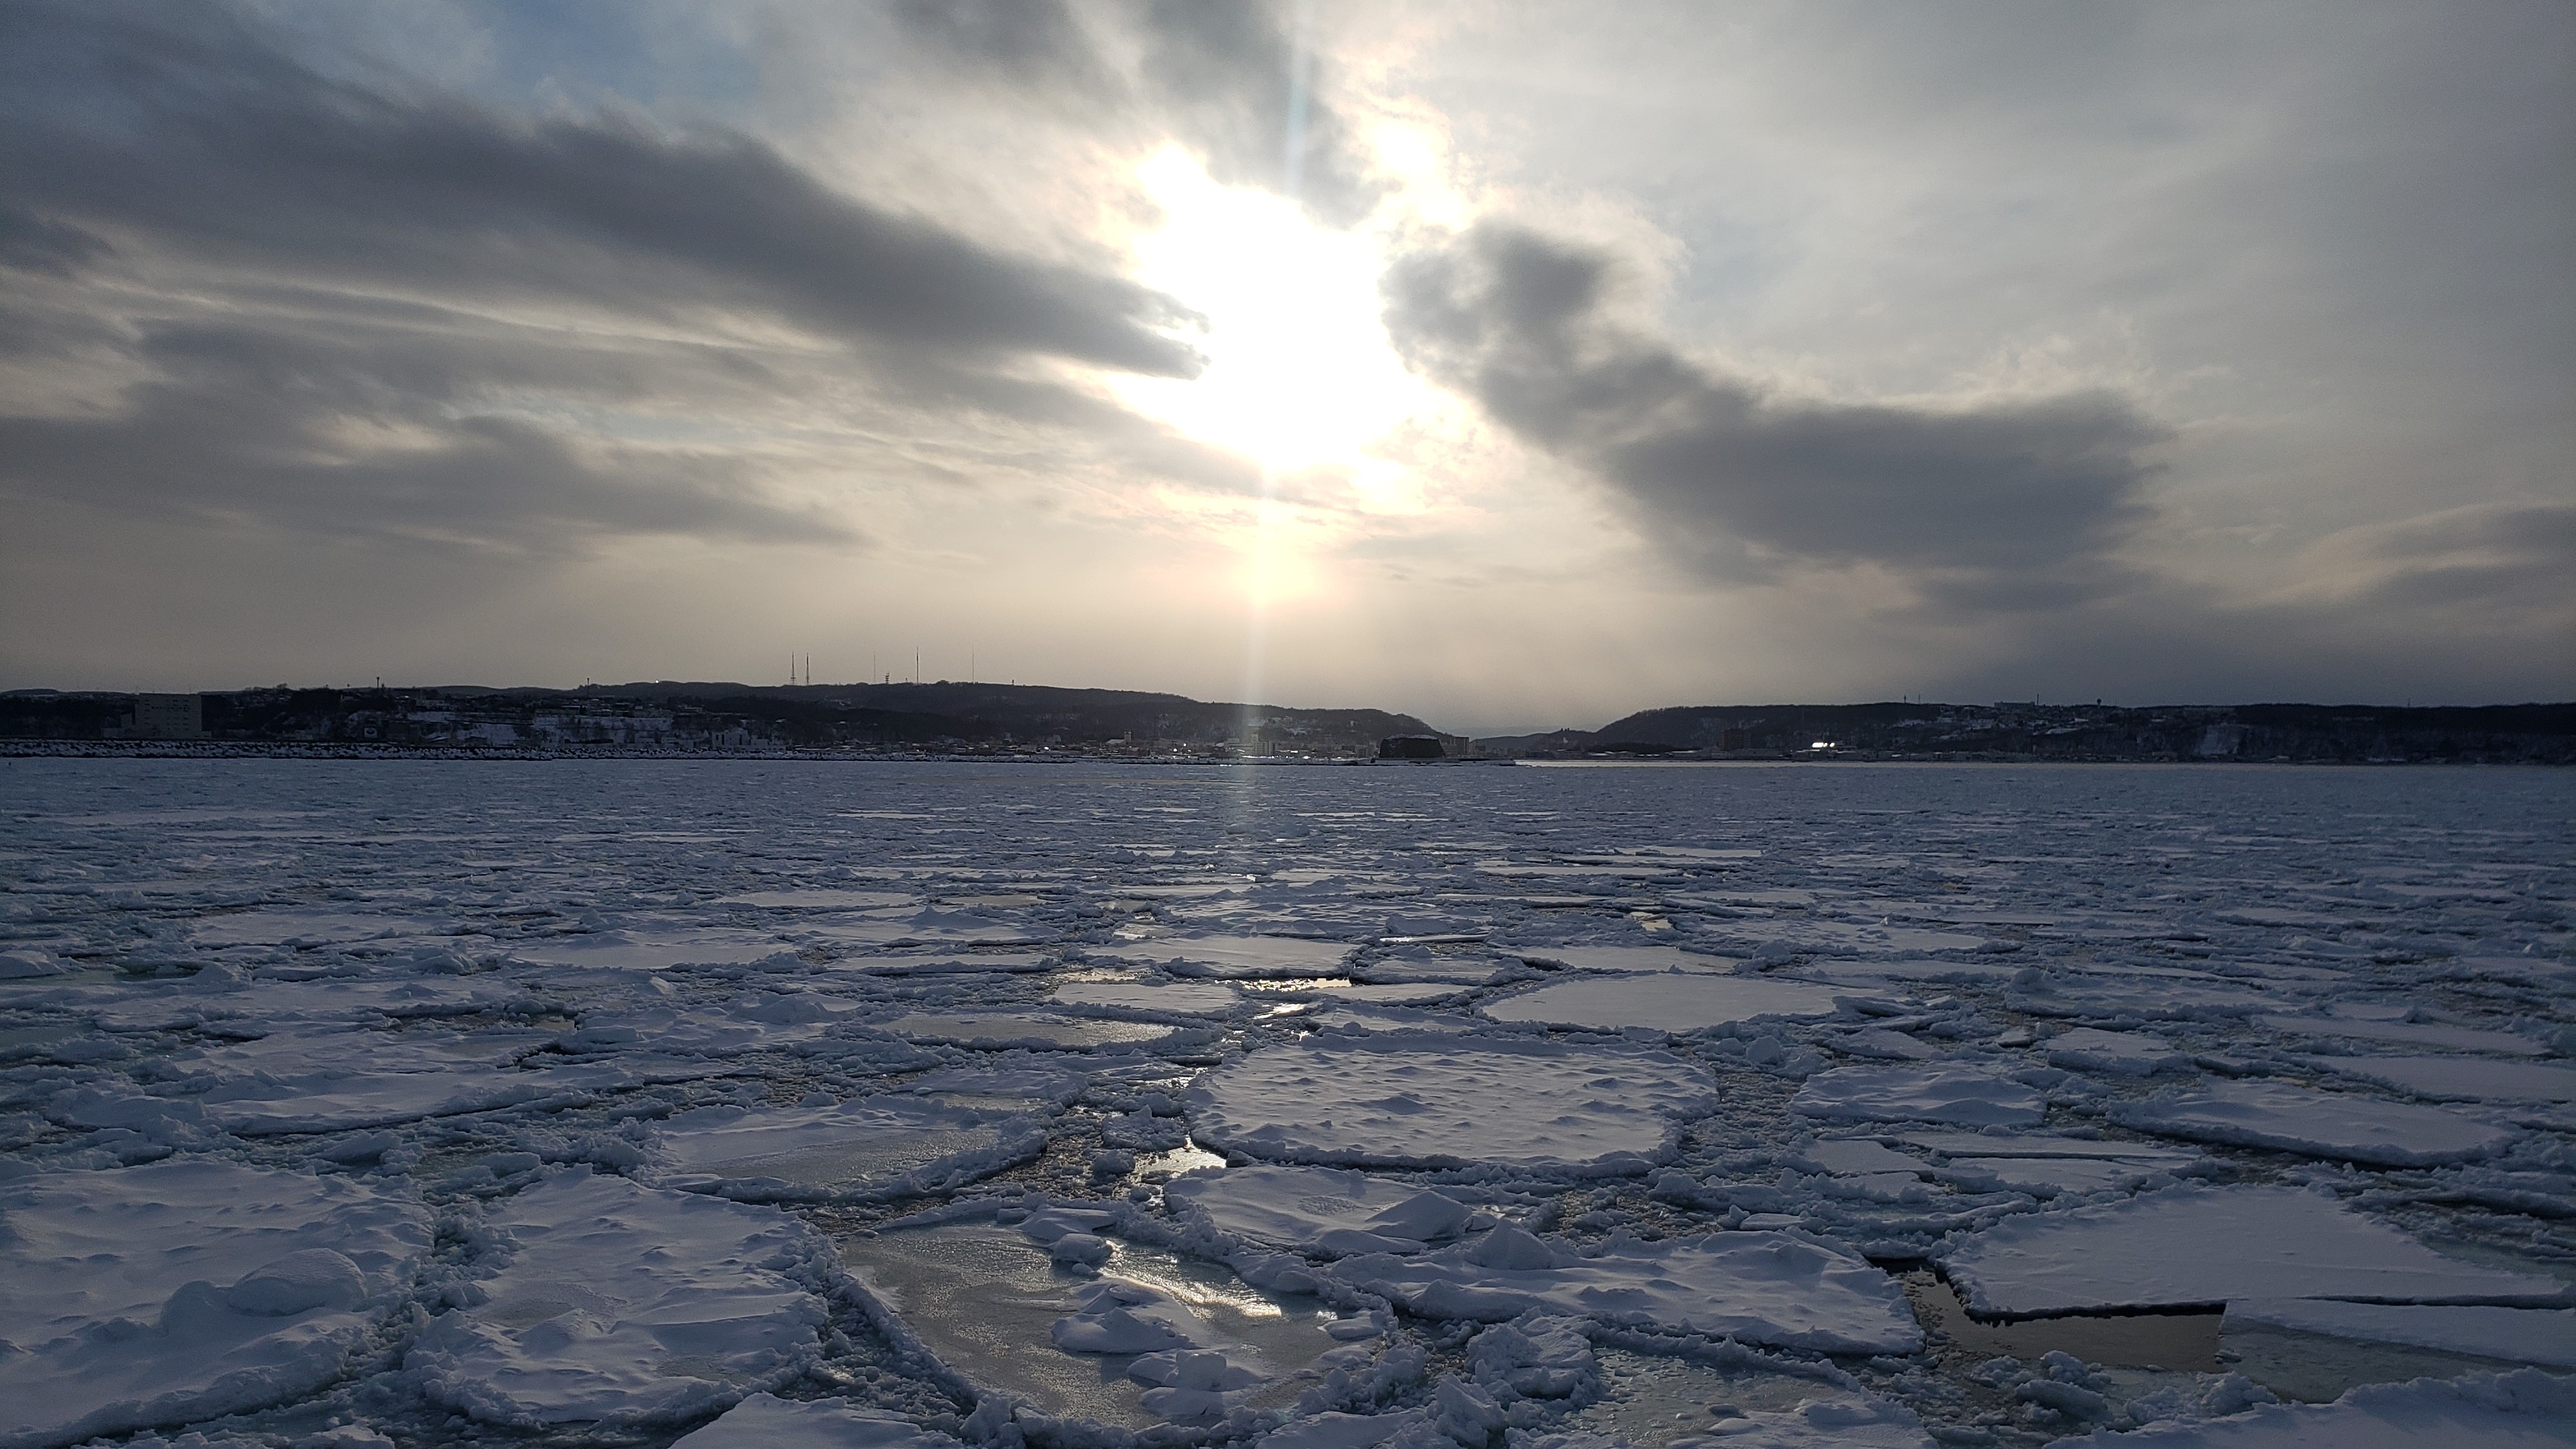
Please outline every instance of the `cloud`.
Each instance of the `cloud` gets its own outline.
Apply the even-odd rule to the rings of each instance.
[[[1111,273],[1004,252],[892,206],[832,190],[758,137],[713,127],[669,132],[633,116],[519,114],[377,71],[355,80],[307,67],[260,25],[221,8],[37,4],[0,11],[0,268],[14,269],[0,369],[104,379],[75,404],[21,405],[0,427],[0,487],[108,506],[275,524],[339,535],[556,549],[628,532],[850,540],[854,527],[784,499],[759,444],[678,441],[724,427],[710,410],[786,410],[798,392],[846,415],[905,418],[914,435],[997,414],[1037,426],[1099,432],[1095,454],[1202,475],[1218,465],[1066,383],[1065,366],[1188,378],[1202,361],[1181,336],[1196,319],[1165,296]]]
[[[1324,63],[1292,30],[1280,6],[1265,1],[1138,0],[1126,6],[1075,7],[1063,0],[902,0],[896,16],[912,40],[951,62],[1021,88],[1077,99],[1097,111],[1121,113],[1145,135],[1176,135],[1201,156],[1214,180],[1289,194],[1327,225],[1347,226],[1366,216],[1380,194],[1346,118],[1318,88]]]
[[[1613,317],[1616,264],[1605,252],[1490,221],[1398,260],[1385,278],[1386,320],[1396,344],[1416,370],[1471,398],[1507,430],[1585,468],[1609,488],[1649,535],[1710,576],[1753,576],[1786,563],[1887,567],[1960,603],[1996,608],[2037,607],[2099,592],[2113,573],[2111,557],[2144,514],[2139,492],[2153,470],[2145,455],[2163,434],[2121,398],[2101,391],[1960,408],[1810,402],[1771,395]]]

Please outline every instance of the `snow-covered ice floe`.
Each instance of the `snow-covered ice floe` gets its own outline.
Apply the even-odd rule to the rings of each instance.
[[[1202,1214],[1214,1229],[1248,1243],[1296,1249],[1313,1255],[1343,1256],[1375,1252],[1419,1252],[1431,1244],[1456,1238],[1470,1224],[1471,1210],[1450,1197],[1353,1170],[1250,1166],[1215,1173],[1178,1177],[1164,1186],[1164,1200],[1179,1212]]]
[[[1621,1243],[1592,1254],[1577,1253],[1505,1223],[1464,1244],[1425,1255],[1374,1254],[1342,1260],[1327,1270],[1334,1280],[1388,1298],[1414,1313],[1433,1318],[1502,1321],[1533,1311],[1573,1314],[1615,1325],[1689,1332],[1759,1344],[1840,1353],[1910,1353],[1922,1347],[1922,1333],[1897,1282],[1855,1254],[1798,1234],[1738,1231],[1650,1243]]]
[[[1158,965],[1178,975],[1236,979],[1329,976],[1342,970],[1356,949],[1347,943],[1282,936],[1209,936],[1169,937],[1085,947],[1085,959],[1126,961]]]
[[[1649,1027],[1677,1033],[1768,1016],[1803,1017],[1830,1016],[1837,1010],[1834,991],[1805,983],[1728,975],[1704,975],[1677,971],[1665,974],[1635,975],[1561,982],[1486,1003],[1482,1014],[1498,1021],[1613,1029]]]
[[[255,1169],[217,1160],[187,1158],[117,1169],[44,1173],[0,1187],[0,1240],[9,1255],[0,1293],[0,1446],[51,1445],[250,1410],[304,1395],[335,1376],[410,1278],[413,1263],[431,1244],[429,1214],[409,1195],[342,1177]]]
[[[2405,1234],[2344,1208],[2323,1194],[2283,1187],[2177,1185],[2113,1204],[2008,1219],[1958,1240],[1938,1255],[1944,1273],[1964,1290],[1970,1309],[1989,1314],[2032,1314],[2225,1304],[2236,1299],[2321,1298],[2371,1302],[2521,1305],[2556,1304],[2570,1297],[2570,1288],[2549,1278],[2486,1267],[2439,1255]]]
[[[661,1123],[656,1133],[662,1184],[747,1200],[810,1200],[928,1191],[957,1184],[1042,1149],[1046,1126],[1019,1110],[955,1105],[912,1097],[890,1096],[771,1109],[713,1106],[678,1113]]]
[[[1669,1153],[1681,1119],[1713,1108],[1715,1089],[1706,1069],[1664,1052],[1603,1045],[1387,1033],[1336,1039],[1321,1035],[1261,1050],[1207,1074],[1189,1089],[1189,1114],[1200,1143],[1275,1161],[1388,1166],[1491,1163],[1615,1172],[1639,1172]]]
[[[2310,1156],[2401,1166],[2469,1161],[2493,1155],[2514,1138],[2514,1129],[2476,1120],[2445,1109],[2266,1081],[2227,1081],[2155,1094],[2115,1108],[2113,1119],[2126,1126],[2200,1141],[2275,1148]]]
[[[2486,1305],[2392,1304],[2303,1298],[2295,1299],[2245,1299],[2228,1302],[2226,1313],[2228,1323],[2253,1323],[2342,1338],[2401,1345],[2498,1360],[2576,1369],[2576,1308],[2522,1308]]]
[[[808,1226],[778,1211],[646,1187],[577,1169],[550,1177],[500,1204],[491,1223],[507,1261],[479,1283],[481,1303],[433,1318],[403,1359],[427,1396],[485,1421],[521,1426],[587,1422],[630,1424],[685,1421],[753,1391],[784,1386],[816,1361],[827,1309],[816,1293],[837,1267],[830,1246]]]
[[[1792,1112],[1820,1119],[1856,1121],[1928,1121],[1972,1126],[2025,1127],[2039,1124],[2045,1099],[2028,1086],[1974,1068],[1846,1067],[1820,1073],[1808,1079],[1790,1103]]]

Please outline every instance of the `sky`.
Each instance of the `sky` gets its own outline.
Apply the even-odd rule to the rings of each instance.
[[[0,32],[0,687],[216,689],[262,684],[784,680],[970,678],[1409,711],[1453,732],[1588,726],[1661,704],[1881,700],[2493,702],[2576,698],[2576,6],[2537,4],[1447,4],[1121,0],[7,2]]]

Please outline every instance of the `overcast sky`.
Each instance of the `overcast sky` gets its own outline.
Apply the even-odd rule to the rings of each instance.
[[[1879,698],[2493,702],[2576,695],[2576,6],[2541,4],[1219,4],[1216,0],[133,4],[9,0],[0,30],[0,687],[227,688],[259,683],[785,680],[791,653],[833,679],[967,677],[1409,710],[1453,731],[1588,725],[1657,704]]]

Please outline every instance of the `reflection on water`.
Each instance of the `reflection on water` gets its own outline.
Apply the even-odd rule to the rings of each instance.
[[[1096,1279],[1065,1270],[1016,1229],[983,1224],[954,1224],[850,1238],[840,1244],[845,1262],[947,1366],[977,1386],[1006,1393],[1052,1415],[1139,1429],[1161,1421],[1141,1403],[1146,1387],[1126,1377],[1135,1356],[1074,1354],[1055,1349],[1049,1332],[1056,1320],[1076,1312],[1074,1292]],[[1209,1346],[1225,1346],[1230,1361],[1258,1363],[1273,1382],[1249,1399],[1256,1407],[1291,1402],[1304,1384],[1297,1376],[1337,1343],[1322,1330],[1336,1315],[1316,1298],[1259,1293],[1222,1266],[1120,1241],[1100,1277],[1126,1280],[1168,1295],[1200,1322]]]
[[[1901,1274],[1905,1290],[1928,1334],[1947,1339],[1964,1353],[1981,1358],[2008,1356],[2032,1362],[2051,1351],[2063,1351],[2092,1364],[2209,1373],[2219,1372],[2220,1312],[2071,1315],[2004,1322],[1983,1322],[1970,1316],[1952,1288],[1927,1269]]]

